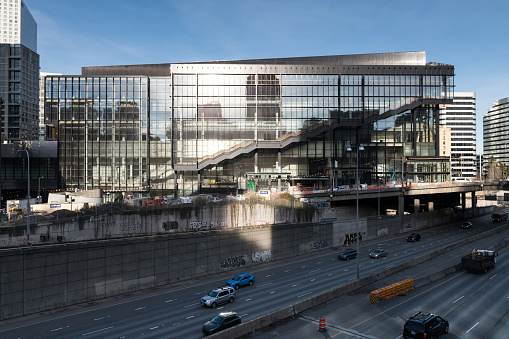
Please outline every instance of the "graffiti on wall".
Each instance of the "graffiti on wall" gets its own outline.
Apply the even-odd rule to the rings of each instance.
[[[222,221],[214,221],[210,223],[210,228],[212,229],[221,228],[225,228],[226,226],[226,222]]]
[[[313,251],[314,250],[318,250],[329,247],[328,242],[324,241],[315,241],[312,246]]]
[[[199,221],[191,221],[189,225],[189,229],[195,231],[204,228],[206,228],[207,224],[207,222]]]
[[[245,265],[245,259],[241,256],[236,256],[234,257],[229,257],[222,260],[220,264],[220,268],[223,269],[229,269],[241,267]]]
[[[135,222],[121,223],[120,228],[122,232],[131,233],[137,233],[141,232],[142,228],[141,222],[139,221]]]
[[[272,255],[271,250],[265,250],[267,251],[256,252],[252,253],[252,262],[255,263],[260,263],[267,262],[272,260]]]
[[[344,238],[344,242],[342,243],[346,246],[347,245],[355,244],[356,242],[356,233],[352,233],[348,234],[345,234]],[[359,233],[359,241],[362,241],[362,235],[363,234]]]
[[[165,231],[172,230],[174,230],[178,229],[178,221],[167,221],[162,223],[162,226]]]
[[[378,236],[382,236],[390,234],[389,233],[389,229],[387,228],[382,228],[384,229],[380,229],[377,231],[378,235]]]

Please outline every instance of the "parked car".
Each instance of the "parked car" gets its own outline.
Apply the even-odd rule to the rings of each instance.
[[[464,229],[467,229],[472,228],[472,222],[468,221],[466,222],[465,222],[460,226]]]
[[[357,250],[355,249],[349,248],[343,251],[338,255],[338,259],[341,260],[347,260],[347,261],[351,259],[356,258],[357,254]]]
[[[226,287],[221,287],[214,289],[207,295],[201,298],[201,304],[213,308],[220,304],[226,303],[230,303],[234,302],[235,297],[236,293],[234,288],[230,286],[224,286]]]
[[[418,312],[408,319],[405,324],[403,328],[403,337],[406,338],[416,339],[429,338],[436,338],[442,334],[448,333],[449,329],[449,325],[448,321],[437,315],[426,312]]]
[[[202,328],[202,332],[206,335],[212,334],[231,327],[241,323],[241,318],[236,312],[230,311],[232,312],[223,312],[219,314],[210,320],[205,323]]]
[[[388,252],[382,249],[377,249],[370,253],[370,257],[372,258],[376,258],[377,259],[383,257],[387,257]]]
[[[413,233],[407,237],[407,242],[411,242],[420,241],[421,239],[421,238],[420,234],[414,233]]]
[[[252,286],[254,283],[254,277],[252,274],[248,273],[242,273],[235,276],[231,279],[226,282],[226,284],[236,289],[243,286],[248,286],[246,285]]]

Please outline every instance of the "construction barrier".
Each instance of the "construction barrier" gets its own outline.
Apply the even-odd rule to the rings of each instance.
[[[381,288],[377,290],[371,292],[370,299],[370,303],[377,303],[385,299],[389,299],[399,295],[408,291],[414,289],[414,280],[409,278],[402,281],[398,282],[386,287]]]
[[[322,317],[320,317],[319,320],[319,326],[318,331],[323,332],[327,331],[326,330],[325,323],[325,319]]]

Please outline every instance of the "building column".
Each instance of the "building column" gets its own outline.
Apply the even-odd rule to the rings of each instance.
[[[475,190],[474,192],[471,192],[472,196],[472,206],[473,216],[476,216],[477,214],[477,198],[475,194]]]
[[[398,215],[404,215],[404,194],[402,193],[398,198]]]
[[[429,203],[428,201],[428,211],[434,211],[434,202],[430,201]]]
[[[462,207],[463,217],[465,217],[466,205],[466,194],[467,193],[463,192],[461,194],[461,203]]]
[[[414,212],[415,214],[419,213],[420,207],[420,199],[414,198]]]

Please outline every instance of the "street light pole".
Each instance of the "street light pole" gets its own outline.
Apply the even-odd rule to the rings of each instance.
[[[356,258],[356,264],[357,268],[356,277],[358,281],[360,276],[359,271],[359,216],[359,181],[358,176],[359,178],[358,172],[359,154],[359,150],[364,151],[364,148],[362,144],[358,145],[360,146],[347,146],[347,151],[352,151],[352,147],[356,147],[357,151],[356,150],[357,155],[356,162],[356,253],[357,251]]]
[[[27,149],[23,149],[26,153],[27,157],[27,174],[28,178],[27,183],[27,246],[30,246],[30,166],[29,153]],[[18,152],[24,151],[22,150],[18,150]]]

